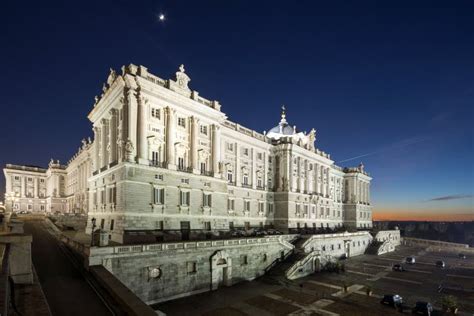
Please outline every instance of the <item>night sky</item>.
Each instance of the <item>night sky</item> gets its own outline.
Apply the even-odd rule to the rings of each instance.
[[[286,104],[288,121],[302,131],[317,130],[317,147],[327,152],[341,166],[353,166],[363,162],[374,179],[371,192],[376,218],[403,219],[474,219],[474,1],[229,1],[98,1],[4,1],[0,6],[1,111],[0,164],[12,163],[46,166],[51,157],[66,162],[77,150],[82,138],[93,135],[87,115],[92,108],[94,95],[98,95],[111,67],[118,70],[124,64],[146,65],[151,73],[165,79],[171,78],[182,62],[192,80],[190,86],[205,98],[219,100],[229,119],[261,132],[278,124],[281,104]],[[166,15],[164,22],[158,19],[160,12]],[[0,192],[4,192],[4,181],[2,176]]]

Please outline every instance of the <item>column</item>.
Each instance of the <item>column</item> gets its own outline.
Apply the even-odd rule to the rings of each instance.
[[[256,181],[257,183],[256,174],[256,151],[253,147],[251,150],[252,158],[252,171],[251,169],[252,175],[252,188],[255,189],[256,189]]]
[[[240,186],[241,184],[241,175],[240,156],[240,146],[237,144],[239,143],[234,143],[235,147],[236,156],[235,173],[235,180],[236,186]]]
[[[167,115],[166,128],[166,159],[169,169],[173,169],[176,170],[175,154],[174,150],[175,136],[175,126],[176,122],[175,121],[175,110],[167,106],[166,111]]]
[[[133,146],[129,146],[129,152],[127,152],[124,159],[127,160],[135,161],[137,154],[137,143],[138,145],[137,136],[137,114],[138,108],[137,99],[134,94],[135,91],[133,89],[129,89],[127,97],[128,100],[127,105],[127,120],[126,124],[127,128],[127,138],[125,139],[125,143],[129,142]]]
[[[138,101],[138,113],[139,111],[138,118],[138,146],[137,144],[138,150],[138,163],[148,165],[147,148],[147,106],[142,98],[139,93],[137,97]]]
[[[315,188],[315,192],[318,194],[320,193],[319,184],[319,168],[320,168],[319,164],[315,163],[314,166],[315,171],[314,174],[315,179],[314,184]]]
[[[101,129],[101,163],[100,167],[102,168],[107,166],[108,164],[108,155],[107,151],[108,137],[108,132],[107,134],[108,128],[108,122],[106,119],[102,119],[101,124],[102,124]]]
[[[38,198],[38,193],[39,185],[38,181],[39,183],[39,178],[36,177],[32,180],[34,180],[34,198]]]
[[[190,151],[191,157],[191,166],[193,170],[193,171],[197,172],[199,168],[198,165],[198,146],[199,120],[194,116],[190,118],[191,122],[191,147]]]
[[[330,188],[331,186],[330,181],[331,179],[330,174],[330,170],[329,166],[326,170],[327,178],[327,193],[329,196],[330,192]]]
[[[117,110],[113,108],[110,112],[111,118],[110,117],[109,130],[109,138],[110,146],[109,159],[109,163],[112,163],[117,161]]]
[[[26,176],[23,176],[21,180],[22,181],[21,192],[21,197],[25,197],[26,195]]]
[[[311,193],[309,192],[312,191],[310,187],[310,183],[311,174],[309,166],[310,165],[307,159],[305,162],[305,163],[306,185],[306,189],[305,189],[307,193]]]
[[[212,126],[213,131],[212,136],[212,159],[214,176],[218,176],[219,172],[219,167],[220,147],[220,128],[218,125],[214,124]]]
[[[294,173],[293,159],[290,154],[289,151],[286,151],[285,154],[287,158],[287,172],[288,178],[287,176],[288,182],[288,186],[287,190],[290,192],[293,191],[294,188],[293,183],[293,171]]]
[[[370,197],[370,183],[368,183],[368,193],[367,191],[368,204],[372,203],[371,202]]]
[[[93,163],[93,167],[94,171],[99,170],[100,168],[99,163],[100,165],[100,143],[101,139],[100,132],[100,128],[96,126],[93,127],[94,137],[94,145],[93,143],[94,148]]]

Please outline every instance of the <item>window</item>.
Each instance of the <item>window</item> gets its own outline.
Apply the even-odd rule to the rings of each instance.
[[[207,221],[209,222],[204,222],[204,229],[207,231],[211,231],[211,222]]]
[[[257,155],[257,159],[260,160],[262,160],[263,156],[263,154],[262,153],[258,153]]]
[[[229,222],[229,230],[233,230],[234,228],[234,224],[231,220],[231,222]]]
[[[163,188],[153,188],[153,204],[164,204],[165,189]]]
[[[341,244],[338,244],[338,249],[341,249]]]
[[[112,219],[110,223],[110,229],[111,231],[114,230],[114,219]]]
[[[322,246],[322,251],[326,251],[326,246]]]
[[[250,201],[244,201],[244,211],[249,212],[250,212]]]
[[[200,164],[201,175],[202,173],[203,175],[206,171],[206,162],[205,164],[204,162]]]
[[[211,194],[203,194],[203,206],[206,207],[211,207],[211,202],[212,202],[211,198]]]
[[[240,264],[243,265],[247,265],[248,263],[248,259],[247,255],[240,255]]]
[[[273,213],[273,203],[268,203],[267,206],[268,209],[268,213]]]
[[[235,200],[233,199],[228,199],[228,210],[232,210],[232,212],[235,208]]]
[[[160,109],[152,108],[151,113],[151,115],[153,118],[160,119],[161,115],[160,117]]]
[[[32,205],[28,205],[28,210],[32,210]]]
[[[106,202],[106,193],[105,188],[101,190],[101,204],[105,204]]]
[[[44,183],[44,179],[40,179],[40,182],[43,183]]]
[[[29,182],[32,182],[32,178],[28,177],[30,178],[27,178],[28,183]]]
[[[334,245],[331,245],[331,250],[334,250]]]
[[[233,183],[233,173],[229,171],[227,174],[228,181],[229,183]]]
[[[262,259],[263,262],[267,262],[267,255],[268,254],[264,253]]]
[[[160,230],[163,230],[164,228],[164,221],[158,221],[156,222],[155,223],[156,227]]]
[[[263,213],[264,211],[264,202],[259,202],[259,213]]]
[[[197,270],[196,269],[197,263],[195,262],[187,262],[187,274],[192,274],[196,273]]]
[[[178,169],[180,170],[184,170],[185,166],[184,162],[184,158],[183,157],[179,157],[178,160]]]
[[[16,181],[20,180],[20,177],[19,176],[15,176],[14,179],[14,180],[18,180]]]
[[[244,148],[243,150],[243,154],[246,156],[250,155],[249,154],[249,149],[248,148]]]
[[[208,129],[206,125],[200,125],[200,133],[206,135],[208,134]]]
[[[101,229],[104,229],[105,223],[105,219],[101,219],[101,221],[100,225]]]
[[[190,192],[187,192],[181,191],[180,196],[180,205],[185,206],[189,206],[190,200]]]
[[[158,151],[152,151],[152,162],[156,164],[157,163],[160,161],[160,156]]]
[[[186,122],[185,118],[179,117],[178,120],[178,126],[180,126],[184,128],[186,127]]]
[[[41,211],[44,211],[45,210],[45,206],[43,205],[41,205],[40,208]]]
[[[268,161],[270,163],[272,163],[272,158],[273,157],[269,156]]]
[[[111,187],[113,188],[109,188],[109,203],[114,204],[116,204],[116,187]]]
[[[227,148],[229,151],[233,151],[233,143],[227,143]]]
[[[244,174],[246,175],[243,175],[243,183],[244,185],[248,185],[249,183],[248,179],[248,175]]]

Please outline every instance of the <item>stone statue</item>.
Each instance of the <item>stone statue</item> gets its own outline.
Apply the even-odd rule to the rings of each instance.
[[[82,139],[81,143],[82,141],[82,149],[85,149],[87,145],[87,143],[86,139]]]
[[[308,136],[309,140],[309,147],[310,149],[314,149],[315,146],[314,145],[316,138],[316,130],[313,128],[312,128]]]
[[[98,96],[97,95],[95,96],[94,97],[95,102],[96,104],[99,100]]]
[[[185,65],[181,64],[177,73],[176,71],[176,81],[179,87],[183,89],[189,90],[188,84],[191,80],[188,75],[183,71],[185,71],[184,66]]]
[[[129,139],[128,138],[125,144],[125,151],[127,160],[130,162],[133,160],[133,156],[134,146],[131,140]]]

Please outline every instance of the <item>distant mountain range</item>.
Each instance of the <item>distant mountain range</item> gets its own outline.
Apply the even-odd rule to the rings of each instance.
[[[474,247],[474,221],[458,222],[437,222],[415,221],[374,221],[374,228],[382,230],[399,228],[402,236],[407,237],[421,238],[425,239],[436,240],[459,243],[468,244],[472,247]]]

